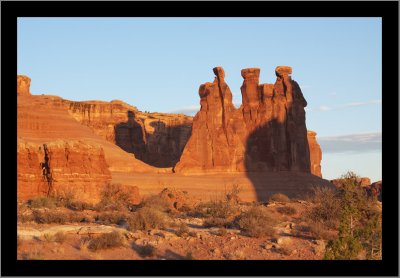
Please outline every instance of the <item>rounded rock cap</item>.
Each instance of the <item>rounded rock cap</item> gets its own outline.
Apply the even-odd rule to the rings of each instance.
[[[213,71],[216,76],[220,79],[224,79],[225,75],[224,69],[222,67],[218,66],[218,67],[213,68]]]
[[[281,77],[285,75],[293,74],[292,73],[292,68],[289,66],[277,66],[275,70],[276,76]]]
[[[259,78],[260,72],[260,68],[246,68],[241,70],[241,74],[244,79],[251,78]]]
[[[308,137],[309,136],[314,136],[314,138],[317,134],[315,131],[309,130],[307,132]]]

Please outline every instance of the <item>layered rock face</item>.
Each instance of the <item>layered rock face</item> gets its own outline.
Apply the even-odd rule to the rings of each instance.
[[[179,162],[174,168],[175,172],[215,172],[222,171],[226,172],[245,171],[253,172],[262,171],[289,171],[310,172],[310,155],[307,137],[304,108],[307,104],[297,83],[290,78],[292,68],[284,66],[276,68],[277,79],[275,84],[259,84],[260,69],[256,68],[243,69],[241,73],[244,80],[241,88],[242,96],[242,106],[237,110],[232,103],[232,94],[224,79],[224,70],[220,67],[214,68],[215,78],[214,82],[201,85],[199,91],[201,108],[193,120],[192,134],[186,146]]]
[[[320,146],[317,141],[316,138],[316,132],[312,131],[309,130],[307,134],[310,152],[310,162],[311,172],[312,174],[317,176],[322,177],[321,168],[322,152]]]
[[[81,199],[96,201],[99,199],[99,187],[106,181],[111,179],[111,175],[106,162],[103,149],[100,147],[85,143],[81,141],[66,141],[62,140],[52,141],[45,144],[48,151],[48,167],[52,178],[51,189],[49,192],[49,184],[42,165],[45,161],[45,148],[43,144],[33,143],[23,140],[19,140],[17,146],[18,199],[28,199],[38,195],[46,195],[48,192],[52,193],[65,190],[72,190],[72,188],[67,189],[72,183],[74,192],[79,195]]]
[[[20,95],[31,95],[30,90],[30,86],[31,80],[29,77],[22,75],[17,75],[17,94]]]
[[[79,102],[65,101],[70,113],[75,119],[91,128],[94,132],[110,142],[115,144],[127,152],[134,154],[136,158],[156,167],[173,167],[179,159],[186,143],[190,135],[191,129],[192,118],[184,115],[159,113],[143,113],[136,108],[121,101],[114,100],[110,102],[90,101]]]

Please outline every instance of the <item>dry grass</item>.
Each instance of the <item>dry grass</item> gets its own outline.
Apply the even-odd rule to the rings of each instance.
[[[286,195],[281,193],[278,193],[273,195],[269,198],[270,203],[271,202],[280,202],[285,203],[290,202],[290,198]]]
[[[276,233],[273,227],[276,223],[276,221],[273,217],[267,210],[264,206],[254,206],[247,211],[243,213],[238,217],[236,221],[241,230],[247,235],[251,237],[273,236]]]
[[[123,246],[124,244],[124,237],[118,232],[114,231],[114,232],[103,234],[90,240],[89,244],[88,245],[88,249],[92,251],[96,251],[102,249],[108,249]]]

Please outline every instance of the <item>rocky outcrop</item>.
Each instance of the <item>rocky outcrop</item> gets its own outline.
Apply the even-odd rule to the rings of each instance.
[[[237,110],[232,103],[232,94],[224,79],[224,70],[220,67],[214,68],[215,78],[213,83],[206,83],[200,86],[199,90],[201,109],[196,115],[193,121],[192,133],[179,162],[174,168],[174,172],[195,172],[278,171],[289,171],[310,172],[310,157],[305,120],[305,113],[304,108],[307,104],[298,84],[290,78],[291,67],[276,67],[277,80],[274,85],[270,84],[259,84],[260,68],[250,68],[240,71],[244,80],[241,88],[242,96],[242,106]]]
[[[71,115],[77,120],[83,124],[91,128],[94,132],[110,142],[116,144],[125,151],[134,154],[137,159],[156,167],[173,167],[179,159],[186,143],[190,135],[191,129],[192,118],[181,114],[149,113],[140,112],[136,107],[127,104],[121,101],[115,100],[110,102],[90,101],[75,102],[64,100]]]
[[[28,199],[40,195],[45,195],[59,191],[72,190],[78,194],[81,199],[95,201],[99,200],[99,187],[112,178],[106,162],[103,149],[101,147],[89,144],[82,141],[68,141],[60,140],[48,142],[44,144],[31,143],[24,140],[19,140],[17,147],[18,199]],[[49,171],[48,175],[45,174],[46,170],[44,166],[45,162]]]
[[[312,131],[309,130],[307,134],[310,152],[310,164],[311,172],[312,174],[317,176],[322,177],[321,168],[322,152],[320,146],[317,141],[316,138],[316,132]]]
[[[29,77],[22,75],[17,75],[17,94],[20,95],[31,95],[30,90],[30,86],[31,80]]]

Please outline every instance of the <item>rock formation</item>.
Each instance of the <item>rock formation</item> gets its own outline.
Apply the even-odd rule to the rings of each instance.
[[[322,152],[320,146],[317,141],[316,138],[316,132],[312,131],[309,130],[307,134],[310,152],[310,162],[311,172],[312,174],[317,176],[322,177],[321,169],[321,165],[320,165],[322,158]]]
[[[29,77],[22,75],[17,75],[17,94],[20,95],[31,95],[30,90],[30,84],[31,80]]]
[[[75,119],[91,128],[94,132],[110,142],[117,145],[125,151],[134,154],[136,158],[156,167],[173,167],[179,159],[189,137],[191,131],[192,117],[179,114],[153,113],[145,113],[140,111],[135,107],[118,100],[114,100],[110,102],[96,101],[84,101],[78,102],[64,100],[66,106],[67,106],[70,113]]]
[[[200,86],[199,91],[201,108],[193,120],[192,134],[183,152],[181,159],[174,169],[175,172],[197,172],[276,171],[289,171],[310,172],[310,157],[305,120],[305,113],[304,108],[307,104],[297,83],[290,78],[291,68],[284,66],[276,68],[277,79],[274,85],[270,84],[259,84],[260,69],[256,68],[243,69],[241,73],[244,80],[241,88],[242,96],[242,106],[237,110],[232,103],[232,94],[224,79],[225,75],[221,67],[214,68],[215,78],[214,83],[206,83]]]
[[[111,175],[106,162],[103,149],[101,147],[88,144],[81,141],[68,141],[60,140],[48,142],[47,144],[40,144],[28,142],[24,140],[19,140],[17,146],[18,199],[27,199],[39,195],[45,195],[62,190],[72,190],[81,196],[82,199],[94,201],[99,199],[99,192],[98,188],[105,182],[111,179]],[[45,148],[48,148],[48,165],[51,178],[54,182],[49,183],[48,177],[45,176],[45,170],[43,166],[45,160]],[[74,188],[67,188],[72,184]]]

